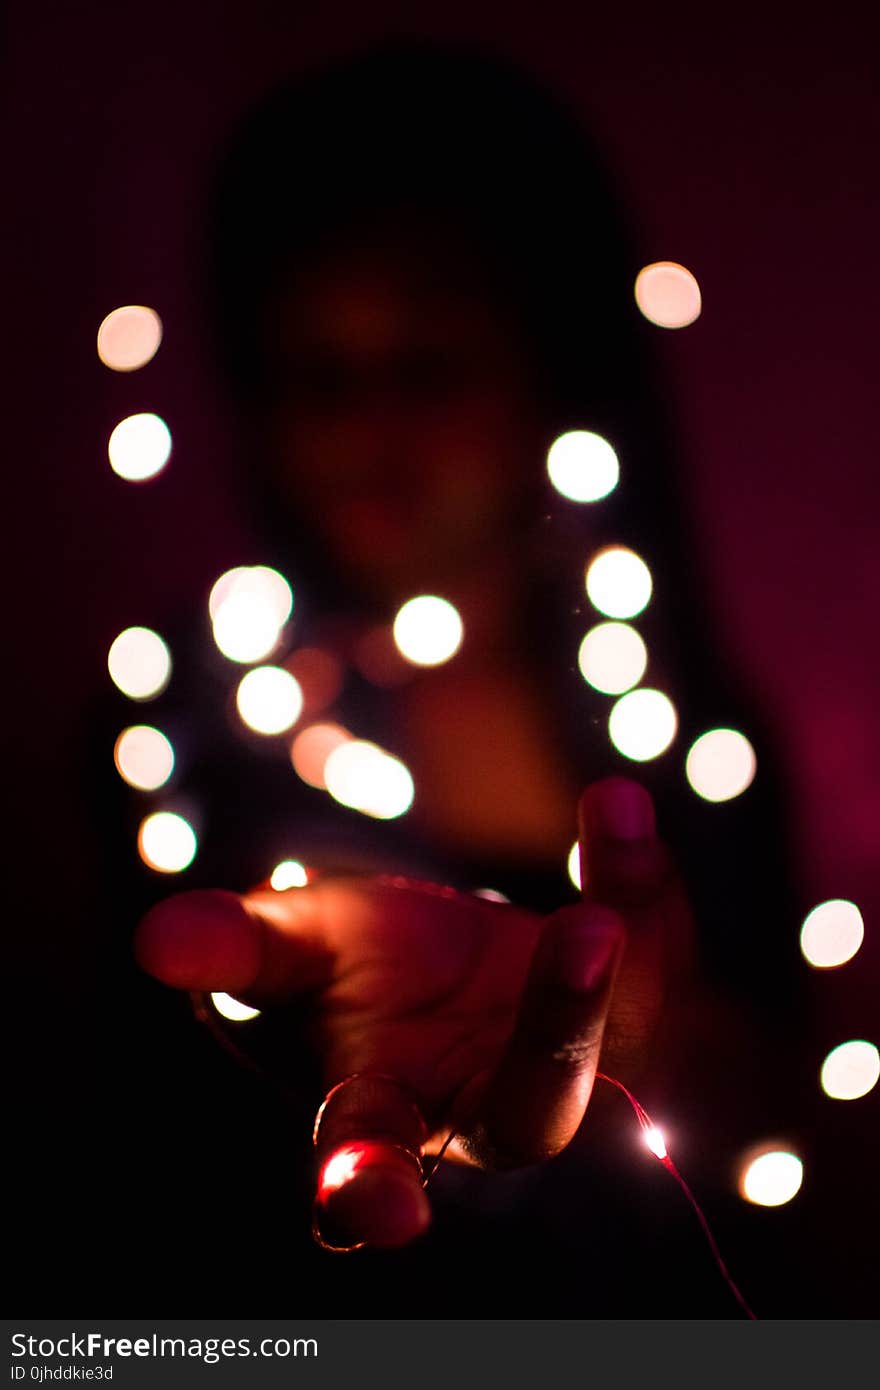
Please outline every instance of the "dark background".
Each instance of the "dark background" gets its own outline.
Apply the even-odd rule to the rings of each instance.
[[[203,600],[214,577],[244,553],[229,448],[229,414],[216,389],[194,287],[208,158],[239,115],[274,79],[389,32],[490,40],[572,100],[606,152],[630,207],[642,260],[679,259],[697,274],[705,299],[701,320],[657,343],[684,444],[683,464],[720,637],[770,722],[787,772],[803,903],[841,896],[860,904],[867,940],[854,963],[810,981],[818,1017],[816,1069],[828,1047],[851,1036],[877,1039],[880,919],[880,707],[877,370],[879,204],[877,186],[876,26],[838,6],[832,16],[752,5],[718,14],[696,5],[506,7],[472,0],[417,12],[411,4],[186,6],[161,0],[145,8],[83,5],[50,13],[15,6],[8,29],[4,129],[6,380],[4,549],[9,567],[2,598],[8,650],[7,811],[14,830],[8,935],[26,954],[10,976],[25,1041],[11,1056],[34,1152],[74,1167],[88,1111],[57,1078],[76,1074],[79,1032],[100,1036],[101,1015],[78,1016],[94,954],[97,851],[80,796],[83,727],[106,686],[106,647],[121,628]],[[856,1252],[827,1273],[833,1315],[868,1316],[875,1303],[861,1281],[871,1231],[878,1091],[858,1102],[824,1102],[819,1165],[805,1152],[805,1190],[831,1210]],[[120,417],[154,409],[171,425],[175,450],[165,475],[143,488],[121,482],[106,464],[106,437]],[[98,323],[113,306],[142,302],[158,309],[166,335],[156,360],[132,375],[107,372],[93,350]],[[107,1126],[125,1097],[101,1097]],[[24,1187],[21,1202],[39,1205],[40,1194]],[[774,1214],[784,1239],[786,1210]]]

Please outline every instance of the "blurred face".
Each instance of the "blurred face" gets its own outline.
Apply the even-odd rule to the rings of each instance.
[[[368,599],[394,603],[416,592],[451,589],[513,546],[542,474],[542,430],[536,370],[512,316],[463,242],[451,232],[412,217],[389,223],[324,253],[286,282],[274,308],[271,345],[276,368],[272,429],[273,466],[282,495],[324,547],[333,566]]]

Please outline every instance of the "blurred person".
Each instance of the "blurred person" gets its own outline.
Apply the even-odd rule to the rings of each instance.
[[[240,425],[244,501],[267,559],[292,578],[296,594],[291,670],[301,649],[330,655],[341,689],[303,718],[331,718],[396,754],[413,774],[416,798],[405,817],[379,824],[296,780],[282,740],[269,751],[228,721],[229,679],[196,646],[163,700],[185,750],[178,787],[202,809],[205,829],[186,893],[160,899],[139,924],[135,952],[144,971],[185,992],[224,991],[264,1011],[249,1036],[263,1040],[260,1067],[288,1089],[300,1141],[323,1100],[316,1164],[306,1142],[273,1159],[262,1215],[284,1207],[294,1246],[275,1250],[261,1221],[243,1233],[261,1156],[223,1218],[254,1246],[274,1311],[292,1306],[284,1270],[300,1272],[321,1315],[464,1315],[484,1282],[511,1315],[738,1316],[669,1178],[643,1158],[624,1099],[594,1079],[597,1068],[632,1086],[649,1110],[668,1116],[698,1176],[724,1207],[725,1157],[758,1127],[783,1123],[775,1088],[797,1038],[791,881],[772,757],[757,719],[713,648],[676,473],[675,447],[649,340],[631,297],[637,262],[605,171],[568,111],[528,79],[483,52],[395,44],[284,85],[242,123],[220,166],[209,216],[211,321]],[[630,772],[607,738],[608,697],[588,688],[576,669],[577,641],[597,621],[584,596],[585,560],[616,540],[648,559],[656,585],[650,608],[635,621],[649,644],[650,680],[673,695],[681,724],[673,751]],[[686,744],[706,727],[742,727],[759,751],[756,785],[728,806],[709,807],[688,791],[681,764]],[[612,441],[622,463],[619,487],[595,505],[554,497],[544,470],[549,444],[567,429],[593,429]],[[416,671],[394,655],[388,632],[402,602],[431,593],[453,602],[465,626],[461,650],[444,666]],[[310,867],[310,886],[275,893],[264,883],[270,862],[291,852]],[[679,1251],[673,1276],[659,1288],[646,1249],[662,1257],[669,1230]],[[312,1245],[305,1217],[321,1171],[315,1227],[324,1245],[361,1247],[348,1257]],[[577,835],[585,887],[577,902],[564,868]],[[441,1149],[445,1158],[427,1189],[421,1183]],[[144,870],[143,904],[160,893]],[[475,895],[490,886],[509,904]]]

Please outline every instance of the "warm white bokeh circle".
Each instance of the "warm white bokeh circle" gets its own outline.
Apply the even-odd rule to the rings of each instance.
[[[752,1204],[769,1207],[781,1206],[792,1200],[800,1189],[803,1177],[803,1165],[801,1159],[790,1151],[775,1149],[759,1153],[756,1157],[747,1158],[741,1167],[738,1184],[740,1195]]]
[[[463,637],[463,626],[461,618],[454,605],[439,596],[423,595],[411,599],[402,605],[394,619],[393,634],[395,645],[405,659],[415,665],[428,667],[440,665],[447,661],[457,652]]]
[[[120,477],[127,481],[142,481],[152,478],[162,470],[170,457],[172,444],[170,431],[166,423],[157,415],[150,413],[140,413],[123,419],[112,431],[108,444],[108,454],[112,470]]]
[[[342,804],[379,819],[390,819],[405,814],[414,800],[414,786],[411,775],[404,764],[374,744],[361,740],[351,739],[337,746],[327,758],[324,770],[326,786],[332,797]]]
[[[595,609],[612,618],[623,619],[631,618],[641,613],[650,601],[653,587],[650,570],[644,560],[632,550],[623,546],[610,546],[598,552],[589,565],[586,575],[586,591]]]
[[[278,571],[266,566],[239,566],[221,575],[212,587],[208,604],[215,642],[220,650],[228,659],[244,664],[262,660],[275,649],[293,606],[293,594],[288,582]]]
[[[694,741],[687,755],[686,764],[686,776],[693,790],[705,800],[716,803],[733,799],[747,789],[754,779],[757,764],[753,746],[743,734],[729,728],[719,728],[706,732]]]
[[[127,728],[120,733],[114,748],[114,762],[121,777],[130,785],[141,790],[156,790],[167,782],[174,768],[174,753],[171,743],[161,731],[149,725],[135,725]]]
[[[102,363],[112,370],[120,372],[133,371],[144,366],[154,357],[161,343],[163,330],[159,316],[153,309],[139,305],[127,305],[115,309],[104,318],[98,330],[97,339],[97,352]]]
[[[582,887],[582,882],[580,852],[579,842],[575,841],[570,850],[567,860],[567,870],[568,876],[573,886],[580,891]]]
[[[160,872],[171,873],[180,872],[187,868],[195,856],[197,845],[196,833],[185,818],[173,812],[157,812],[146,817],[141,823],[138,833],[138,850],[143,861],[151,868]]]
[[[668,328],[680,328],[693,323],[700,315],[702,304],[700,287],[693,273],[681,264],[669,261],[654,262],[643,268],[637,277],[634,290],[637,305],[644,316],[657,326]]]
[[[670,746],[677,732],[677,715],[671,700],[662,692],[645,687],[628,692],[616,701],[609,714],[609,732],[612,742],[619,752],[633,761],[647,761],[659,756]]]
[[[325,770],[327,760],[332,752],[342,744],[351,740],[353,736],[342,726],[332,722],[322,722],[309,725],[296,735],[292,741],[290,753],[293,767],[301,779],[315,788],[326,789]]]
[[[130,627],[119,634],[110,647],[107,660],[110,676],[119,690],[131,699],[148,700],[160,694],[167,684],[171,671],[171,657],[167,645],[155,631],[143,627]]]
[[[303,706],[302,692],[298,682],[288,671],[276,666],[266,665],[251,670],[240,681],[236,695],[236,704],[242,720],[251,730],[266,735],[275,735],[290,729],[299,717]]]
[[[864,922],[858,907],[850,901],[841,899],[831,899],[818,905],[808,913],[802,925],[800,935],[800,945],[802,953],[809,964],[817,968],[833,968],[848,962],[860,949],[864,936]]]
[[[618,458],[611,444],[601,436],[591,431],[575,430],[564,433],[555,440],[548,451],[547,468],[550,480],[556,491],[568,499],[577,502],[594,502],[607,496],[617,485],[620,474]]]
[[[260,1010],[247,1005],[228,994],[221,992],[215,992],[210,996],[215,1009],[223,1017],[231,1021],[238,1022],[248,1021],[260,1016]]]
[[[880,1053],[875,1045],[865,1040],[851,1040],[837,1046],[827,1054],[820,1071],[820,1083],[823,1091],[831,1098],[846,1100],[858,1099],[868,1094],[880,1078]]]
[[[582,640],[578,654],[578,664],[583,678],[594,688],[606,694],[621,694],[638,684],[645,672],[648,658],[646,646],[640,634],[628,624],[612,621],[594,626]]]
[[[285,860],[277,863],[270,876],[270,886],[277,891],[284,891],[296,887],[305,887],[309,881],[306,869],[300,861],[292,860]]]

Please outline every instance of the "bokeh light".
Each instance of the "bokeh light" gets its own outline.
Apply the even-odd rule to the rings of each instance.
[[[846,1100],[858,1099],[868,1094],[880,1078],[880,1053],[875,1045],[865,1040],[851,1040],[837,1046],[828,1053],[821,1067],[820,1080],[822,1090],[831,1098]]]
[[[260,1010],[247,1005],[227,993],[217,992],[210,995],[214,1008],[222,1017],[235,1022],[241,1022],[248,1021],[260,1016]]]
[[[298,733],[293,740],[290,751],[292,764],[299,777],[309,785],[319,789],[326,789],[325,767],[330,754],[344,743],[351,741],[353,736],[341,725],[331,722],[310,724]]]
[[[864,923],[858,907],[850,901],[842,899],[832,899],[821,903],[808,913],[802,925],[800,935],[800,945],[802,953],[810,965],[820,969],[837,967],[847,962],[858,952],[864,937]]]
[[[414,786],[410,773],[403,763],[370,742],[352,739],[343,743],[330,753],[325,764],[324,774],[327,788],[333,798],[342,804],[379,819],[397,818],[408,810],[414,800]]]
[[[174,753],[171,743],[161,731],[149,725],[135,725],[127,728],[120,733],[114,748],[114,762],[121,777],[130,785],[141,790],[155,790],[167,782],[174,768]]]
[[[660,261],[646,266],[640,271],[635,283],[635,300],[642,314],[655,325],[667,328],[680,328],[693,323],[701,313],[702,303],[700,287],[693,273],[679,263],[668,261]]]
[[[133,371],[146,365],[155,355],[161,343],[163,330],[159,316],[153,309],[139,305],[126,305],[114,310],[104,318],[98,330],[97,339],[97,352],[102,363],[112,370],[120,372]]]
[[[179,814],[170,812],[156,812],[146,817],[141,823],[138,833],[138,849],[142,860],[149,867],[159,872],[174,873],[184,871],[194,859],[197,848],[197,840],[195,832],[187,820]]]
[[[108,454],[112,470],[120,477],[127,481],[142,481],[152,478],[162,470],[170,457],[172,444],[170,432],[165,422],[157,415],[150,413],[141,413],[128,417],[120,422],[111,433],[108,444]]]
[[[266,566],[236,567],[222,575],[212,587],[208,604],[215,642],[220,650],[228,659],[244,664],[262,660],[275,649],[293,606],[293,593],[287,581],[279,572]]]
[[[650,600],[653,586],[650,570],[642,558],[629,548],[622,546],[610,546],[598,552],[589,565],[586,576],[586,591],[595,609],[612,618],[633,618],[645,609]]]
[[[584,637],[578,653],[578,666],[585,680],[595,689],[608,694],[620,694],[638,684],[644,674],[647,664],[647,650],[641,635],[627,623],[607,622],[595,626]]]
[[[110,676],[119,690],[131,699],[146,700],[156,697],[166,686],[171,674],[171,658],[167,645],[155,631],[142,627],[130,627],[119,634],[110,647],[107,660]]]
[[[756,770],[756,757],[752,745],[743,734],[729,728],[718,728],[701,735],[691,746],[686,759],[686,776],[693,790],[705,800],[717,803],[736,798],[752,784]]]
[[[677,732],[677,714],[669,697],[657,690],[640,688],[624,695],[616,701],[609,715],[609,733],[613,744],[624,756],[635,761],[647,761],[660,755],[670,746]]]
[[[277,666],[267,665],[250,670],[240,681],[236,695],[237,708],[244,723],[255,732],[266,735],[275,735],[290,729],[299,717],[303,703],[301,690],[297,680],[287,671]]]
[[[614,489],[619,480],[619,462],[615,451],[608,441],[596,433],[582,430],[574,430],[559,436],[550,447],[547,459],[547,469],[553,487],[567,499],[578,502],[593,502],[605,497]]]
[[[277,863],[270,876],[270,885],[276,892],[306,886],[308,882],[308,874],[303,864],[296,860],[285,860]]]
[[[511,899],[499,891],[491,888],[479,888],[474,891],[474,896],[498,904],[510,904]]]
[[[401,654],[414,665],[430,667],[439,665],[449,660],[458,651],[463,635],[462,620],[455,607],[445,599],[431,595],[422,595],[409,600],[398,611],[393,624],[394,641]]]
[[[567,868],[568,876],[574,887],[580,891],[582,887],[582,882],[580,852],[579,842],[575,841],[569,852],[567,863]]]
[[[740,1195],[752,1204],[768,1207],[781,1206],[793,1199],[802,1186],[803,1164],[799,1157],[790,1151],[774,1148],[757,1152],[753,1151],[743,1159],[739,1173],[738,1188]]]
[[[668,1154],[667,1148],[662,1131],[657,1126],[649,1126],[643,1130],[644,1141],[650,1150],[657,1158],[662,1159],[666,1158]]]

